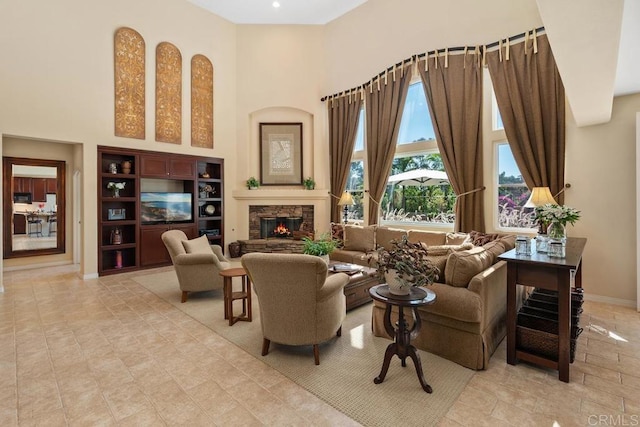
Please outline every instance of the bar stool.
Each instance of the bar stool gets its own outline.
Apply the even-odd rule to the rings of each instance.
[[[49,228],[48,235],[52,235],[51,234],[56,232],[57,218],[57,216],[55,215],[51,215],[49,218],[48,223],[49,221]]]
[[[28,232],[28,236],[35,234],[37,238],[38,236],[42,238],[42,219],[40,219],[37,215],[29,214],[27,217]],[[33,227],[35,227],[35,231],[33,231]]]

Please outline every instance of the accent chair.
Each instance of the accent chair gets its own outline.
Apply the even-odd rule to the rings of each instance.
[[[224,255],[222,249],[219,245],[210,245],[206,235],[190,240],[182,230],[170,230],[163,233],[161,237],[169,253],[177,276],[182,293],[181,302],[186,303],[189,292],[207,291],[217,289],[223,289],[223,278],[219,275],[220,271],[230,268],[230,262]]]
[[[271,341],[287,345],[313,345],[315,365],[319,365],[319,344],[330,339],[335,335],[341,336],[341,327],[346,314],[346,301],[343,289],[350,279],[343,273],[328,275],[327,264],[319,256],[299,254],[248,253],[241,258],[241,262],[252,283],[260,305],[260,317],[263,335],[262,356],[267,355]]]

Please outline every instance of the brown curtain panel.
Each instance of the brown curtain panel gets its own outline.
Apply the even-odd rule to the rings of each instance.
[[[537,38],[537,52],[533,42],[515,44],[509,47],[509,56],[507,60],[506,49],[486,53],[489,70],[507,138],[517,164],[528,187],[549,187],[553,195],[557,194],[564,186],[565,144],[565,99],[564,88],[546,35],[542,35]],[[558,203],[563,203],[563,193],[557,198]]]
[[[329,128],[331,194],[337,197],[331,197],[331,222],[340,222],[340,208],[337,203],[345,187],[350,169],[350,165],[358,126],[359,113],[362,106],[361,93],[358,92],[350,95],[335,98],[327,100],[328,106]]]
[[[428,72],[425,68],[425,61],[420,61],[418,65],[430,111],[437,142],[450,183],[458,196],[455,207],[455,230],[464,232],[485,230],[483,203],[483,179],[481,115],[482,107],[482,67],[477,54],[462,54],[428,59]]]
[[[411,78],[410,63],[401,68],[397,68],[395,73],[391,72],[386,77],[380,77],[365,88],[366,139],[367,145],[367,159],[369,190],[369,224],[378,224],[380,208],[379,204],[384,193],[388,177],[392,164],[404,106]]]

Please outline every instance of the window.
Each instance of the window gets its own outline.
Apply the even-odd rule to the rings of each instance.
[[[501,142],[496,144],[497,156],[497,168],[498,174],[497,179],[498,227],[503,228],[536,228],[533,216],[533,209],[523,207],[530,195],[530,192],[526,185],[517,165],[509,145],[507,142]]]
[[[363,205],[364,189],[364,127],[365,121],[364,112],[364,108],[361,108],[359,116],[358,129],[357,129],[355,145],[345,190],[351,192],[354,202],[354,206],[349,207],[348,221],[364,221],[364,209]]]
[[[382,223],[394,223],[403,222],[420,223],[424,225],[437,223],[452,224],[455,219],[454,209],[455,195],[444,172],[444,166],[436,144],[434,131],[422,83],[418,81],[409,87],[400,128],[394,161],[390,173],[390,181],[381,202]],[[423,176],[410,181],[404,181],[404,186],[393,180],[398,174],[420,169],[427,170],[426,174],[437,171],[434,175],[443,178],[433,179]]]

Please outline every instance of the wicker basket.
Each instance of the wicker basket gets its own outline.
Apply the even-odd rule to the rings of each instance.
[[[517,325],[532,329],[537,330],[556,335],[558,335],[558,321],[541,317],[533,314],[529,314],[521,311],[518,315],[517,320]],[[578,324],[572,322],[571,329],[571,338],[576,340],[582,331],[582,328],[579,328]]]
[[[551,360],[558,361],[558,335],[538,330],[532,329],[518,325],[516,328],[516,348]],[[575,359],[576,343],[576,339],[570,339],[570,363],[573,363]]]

